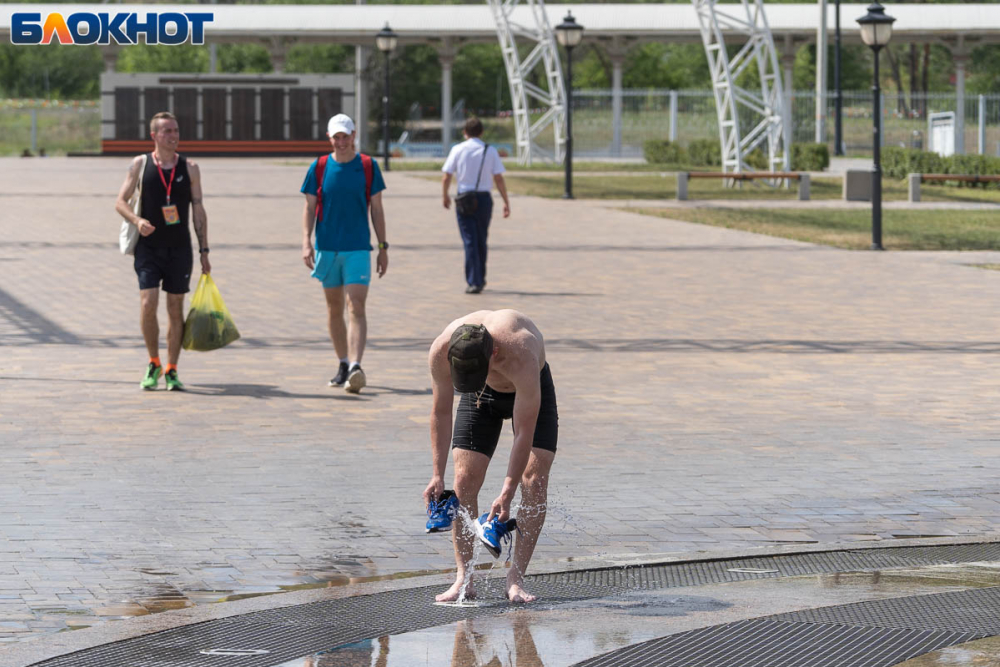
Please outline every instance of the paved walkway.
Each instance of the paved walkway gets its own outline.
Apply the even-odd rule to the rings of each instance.
[[[424,536],[420,495],[429,477],[427,345],[448,321],[473,309],[514,307],[535,318],[546,338],[563,420],[548,523],[536,557],[539,563],[589,555],[681,553],[785,544],[853,544],[919,536],[984,536],[1000,534],[1000,489],[996,484],[1000,347],[996,297],[1000,274],[966,265],[1000,261],[1000,254],[849,252],[622,212],[589,203],[514,197],[512,219],[494,221],[487,290],[478,297],[463,294],[461,247],[452,214],[442,210],[434,183],[402,173],[388,174],[390,274],[373,285],[369,306],[370,344],[364,361],[371,386],[358,398],[325,387],[336,365],[325,331],[322,294],[299,259],[302,164],[202,159],[215,277],[245,338],[230,349],[181,357],[186,394],[138,391],[145,357],[139,331],[134,272],[115,247],[117,223],[111,206],[127,162],[113,159],[0,160],[0,437],[5,464],[0,471],[0,640],[8,641],[116,618],[239,596],[450,567],[451,547],[447,536]],[[507,440],[485,489],[497,488],[509,444]]]

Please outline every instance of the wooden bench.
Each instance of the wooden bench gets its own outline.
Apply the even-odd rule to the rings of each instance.
[[[798,193],[798,200],[810,200],[810,179],[808,173],[800,172],[751,172],[735,173],[713,172],[679,172],[677,176],[677,200],[688,200],[688,181],[695,178],[724,179],[739,181],[750,181],[762,179],[775,180],[797,180],[799,184]]]
[[[951,174],[928,174],[912,173],[908,175],[908,201],[913,202],[919,202],[921,197],[921,189],[920,187],[922,182],[940,182],[953,181],[971,183],[995,183],[1000,182],[1000,175],[973,175]]]

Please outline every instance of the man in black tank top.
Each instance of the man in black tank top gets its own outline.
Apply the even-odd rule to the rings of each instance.
[[[203,206],[199,167],[177,153],[179,129],[175,115],[162,111],[151,118],[150,133],[155,148],[146,158],[143,170],[143,155],[133,160],[116,202],[116,211],[137,227],[140,235],[135,251],[134,267],[139,281],[141,305],[141,328],[149,356],[149,363],[140,387],[147,390],[156,388],[160,375],[164,373],[159,357],[158,292],[160,288],[167,293],[168,326],[167,331],[168,358],[165,373],[166,390],[184,390],[176,372],[183,333],[184,294],[189,291],[193,259],[189,221],[193,221],[203,273],[210,273],[211,267],[208,257],[207,215]],[[142,185],[140,216],[134,213],[128,202],[140,181]]]

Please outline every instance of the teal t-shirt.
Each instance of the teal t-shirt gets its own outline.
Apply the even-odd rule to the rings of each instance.
[[[360,154],[348,163],[338,163],[330,153],[325,168],[323,182],[323,214],[315,229],[315,246],[316,250],[341,252],[364,250],[372,250],[368,220],[368,208],[365,191],[365,177]],[[318,160],[313,160],[301,189],[303,194],[317,194],[316,171]],[[372,196],[384,190],[385,184],[377,162],[373,159]]]

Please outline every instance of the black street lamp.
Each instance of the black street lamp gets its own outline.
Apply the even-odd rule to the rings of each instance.
[[[376,34],[376,47],[385,54],[385,82],[382,101],[383,105],[383,133],[384,165],[385,171],[390,171],[390,140],[389,117],[390,62],[391,52],[396,48],[398,37],[390,28],[387,22],[383,29]]]
[[[561,23],[555,29],[558,42],[566,49],[567,61],[566,90],[567,94],[566,107],[566,133],[565,170],[565,186],[564,199],[572,199],[572,144],[573,140],[572,125],[572,108],[573,104],[572,87],[572,49],[581,42],[583,35],[583,26],[577,23],[570,11]]]
[[[879,74],[879,51],[889,43],[892,33],[892,25],[896,18],[884,14],[884,9],[877,1],[868,7],[868,14],[856,20],[858,21],[863,42],[873,50],[874,62],[873,102],[874,106],[872,197],[872,250],[883,250],[882,241],[881,206],[881,171],[880,156],[881,134],[881,108]]]
[[[834,79],[836,93],[835,110],[835,149],[834,154],[837,156],[844,156],[842,121],[842,95],[841,70],[841,40],[840,17],[840,0],[836,0],[835,5],[835,50]]]

